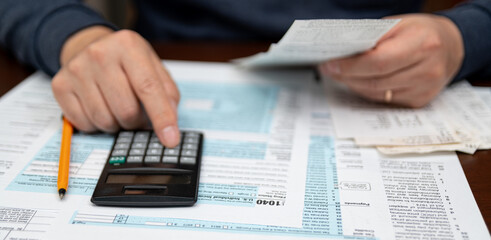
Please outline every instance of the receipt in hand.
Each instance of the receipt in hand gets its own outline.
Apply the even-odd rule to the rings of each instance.
[[[263,52],[252,56],[233,60],[242,66],[251,67],[279,66],[288,65],[313,65],[330,59],[347,56],[362,52],[370,49],[374,47],[379,39],[400,21],[398,19],[325,19],[323,20],[296,20],[283,37],[277,44],[272,44],[267,52]]]

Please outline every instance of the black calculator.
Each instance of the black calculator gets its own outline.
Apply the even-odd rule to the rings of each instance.
[[[181,131],[181,142],[177,147],[167,148],[162,145],[154,132],[150,130],[141,131],[120,131],[117,136],[90,201],[97,205],[119,206],[155,207],[174,206],[191,206],[197,201],[199,178],[203,144],[203,133],[194,131]]]

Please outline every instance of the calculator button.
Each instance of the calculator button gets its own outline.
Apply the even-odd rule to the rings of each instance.
[[[192,157],[181,157],[180,162],[181,164],[188,165],[192,165],[196,164],[196,158]]]
[[[121,137],[121,136],[115,141],[118,143],[130,143],[132,139],[131,137]]]
[[[161,148],[151,148],[147,149],[146,155],[153,155],[160,156],[162,153],[163,149]]]
[[[135,134],[135,138],[149,138],[150,134],[150,132],[148,131],[137,131]]]
[[[125,149],[129,148],[130,144],[128,143],[126,143],[122,142],[124,143],[119,143],[115,144],[114,149]]]
[[[188,150],[196,150],[198,149],[198,145],[197,144],[187,143],[182,145],[183,149]]]
[[[148,146],[148,148],[163,148],[162,144],[155,142],[151,142]]]
[[[175,149],[165,149],[164,151],[164,155],[168,156],[169,155],[175,156],[179,155],[179,150]]]
[[[144,149],[131,149],[129,153],[129,155],[144,155]]]
[[[128,149],[114,149],[111,155],[112,156],[126,156],[128,152]]]
[[[123,164],[125,161],[126,157],[122,156],[113,156],[109,158],[109,164]]]
[[[142,163],[143,161],[143,156],[129,156],[127,159],[127,163]]]
[[[197,155],[197,150],[183,150],[181,154],[184,157],[196,157]]]
[[[197,144],[198,142],[198,138],[194,137],[186,137],[183,142],[184,144],[188,143],[192,143]]]
[[[132,141],[137,142],[146,142],[144,143],[148,142],[149,136],[149,132],[137,132],[135,135],[134,140]]]
[[[150,142],[153,143],[155,142],[160,143],[160,140],[157,138],[159,137],[153,136],[150,138]]]
[[[187,137],[197,137],[195,138],[199,137],[199,133],[195,132],[186,132],[185,135]]]
[[[131,147],[132,149],[137,148],[144,148],[146,147],[146,143],[142,142],[136,142],[132,144]]]
[[[133,137],[134,133],[131,131],[122,131],[119,133],[119,137]]]
[[[137,142],[142,143],[146,145],[148,142],[148,138],[147,140],[141,139],[137,140],[132,141],[135,143]]]
[[[178,152],[180,151],[180,146],[179,145],[173,148],[167,148],[165,149],[170,149],[174,150]]]
[[[162,162],[165,163],[171,163],[176,164],[178,163],[178,159],[177,156],[165,156],[163,157],[162,158]]]
[[[158,156],[145,156],[145,163],[159,163],[160,161],[160,157]]]

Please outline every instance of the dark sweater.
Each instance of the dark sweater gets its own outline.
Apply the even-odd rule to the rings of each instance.
[[[418,12],[421,6],[421,0],[400,1],[390,0],[252,0],[245,1],[229,0],[184,0],[174,1],[142,0],[135,2],[138,9],[137,31],[149,40],[179,41],[189,40],[238,41],[277,41],[286,31],[294,19],[337,18],[379,18],[391,15]],[[21,61],[32,65],[53,76],[60,68],[59,57],[62,45],[69,36],[81,29],[95,25],[103,25],[114,28],[111,24],[106,21],[96,13],[76,0],[0,0],[0,45],[11,50]],[[456,79],[473,76],[480,77],[491,77],[491,0],[476,0],[439,14],[447,16],[456,23],[463,35],[465,48],[465,59]]]

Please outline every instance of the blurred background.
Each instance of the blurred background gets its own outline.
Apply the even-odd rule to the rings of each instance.
[[[138,13],[135,9],[131,0],[86,0],[84,1],[94,9],[100,12],[105,18],[113,23],[117,26],[121,28],[133,28]],[[450,8],[459,3],[465,1],[461,0],[426,0],[423,9],[424,12],[433,12]]]

